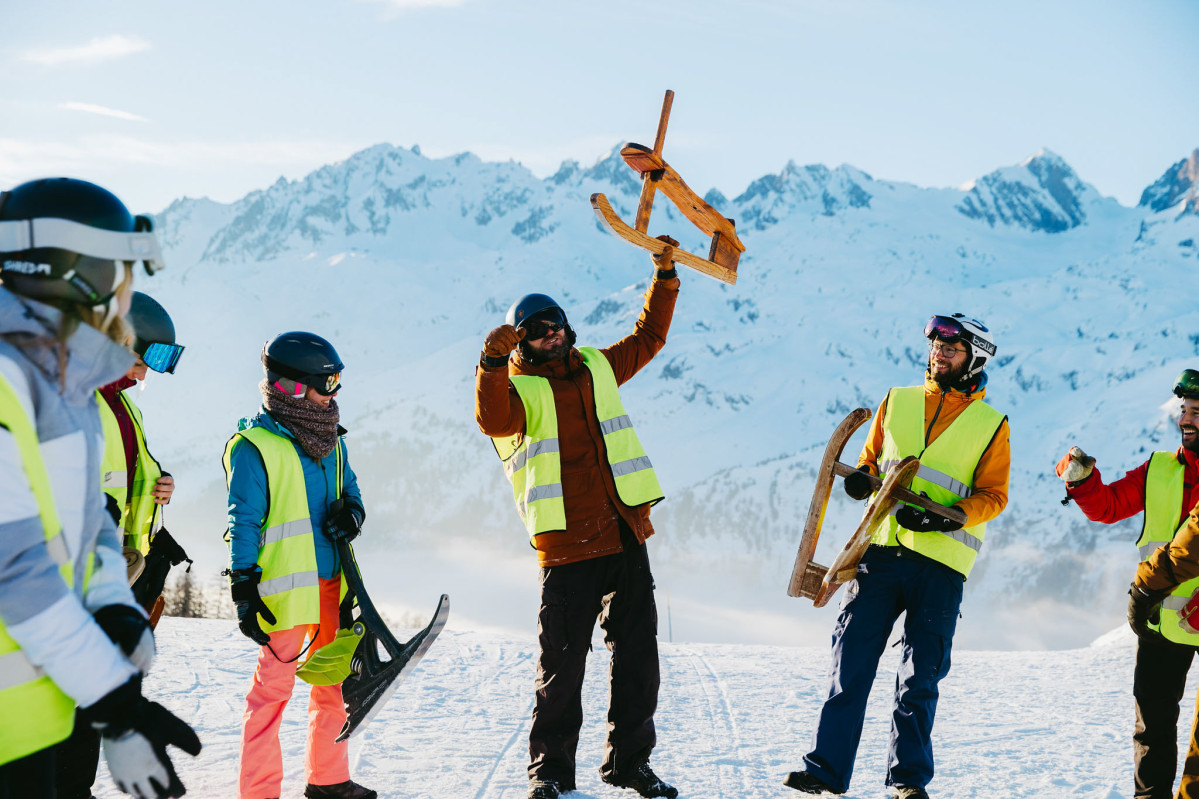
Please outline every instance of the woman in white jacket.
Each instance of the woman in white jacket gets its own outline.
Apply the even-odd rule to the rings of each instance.
[[[105,189],[83,181],[61,178],[28,182],[0,195],[0,464],[0,797],[54,796],[54,745],[67,738],[76,722],[98,729],[110,771],[122,791],[148,797],[179,797],[185,792],[165,751],[172,743],[195,755],[201,746],[190,726],[141,695],[141,680],[153,658],[154,644],[147,620],[128,588],[120,541],[99,484],[102,437],[94,390],[122,375],[136,358],[118,343],[128,337],[121,318],[128,307],[134,262],[142,261],[150,272],[161,260],[148,218],[131,216],[123,204]]]

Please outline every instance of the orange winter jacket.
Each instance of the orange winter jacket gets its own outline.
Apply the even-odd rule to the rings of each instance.
[[[545,567],[569,563],[621,552],[619,520],[623,520],[641,543],[654,533],[649,517],[650,505],[628,507],[619,499],[607,457],[597,417],[591,375],[577,349],[572,349],[565,360],[535,366],[522,360],[517,349],[507,366],[488,367],[481,362],[476,371],[476,418],[481,431],[491,437],[509,436],[525,430],[525,408],[508,375],[533,375],[547,378],[553,393],[557,419],[566,525],[565,531],[544,533],[535,537],[540,566]],[[677,277],[664,280],[653,279],[645,297],[645,304],[632,334],[602,351],[612,368],[618,385],[623,384],[647,364],[664,346],[681,282]]]
[[[959,500],[955,506],[967,514],[967,526],[988,522],[997,517],[1008,502],[1010,459],[1010,428],[1005,418],[979,462],[974,474],[974,488],[971,496]],[[970,403],[985,397],[985,387],[969,395],[952,389],[945,393],[926,373],[924,385],[925,410],[924,415],[926,428],[925,445],[931,444]],[[872,421],[867,440],[857,464],[866,467],[874,475],[878,475],[877,461],[883,447],[884,437],[882,425],[886,410],[885,397]]]

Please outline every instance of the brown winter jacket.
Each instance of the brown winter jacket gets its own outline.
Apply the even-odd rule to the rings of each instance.
[[[1147,559],[1138,564],[1134,584],[1147,591],[1172,590],[1182,583],[1199,575],[1199,504],[1191,511],[1184,525],[1169,543],[1160,547]]]
[[[630,507],[620,501],[607,458],[596,412],[591,377],[577,349],[572,349],[565,360],[533,366],[520,358],[518,349],[506,367],[489,367],[481,363],[476,370],[476,418],[481,431],[491,437],[509,436],[525,430],[525,408],[508,378],[510,374],[547,377],[553,393],[558,425],[566,530],[541,534],[534,539],[540,565],[544,567],[576,562],[622,551],[618,519],[623,519],[641,543],[654,533],[649,517],[650,505]],[[653,280],[647,292],[644,307],[632,334],[601,351],[611,364],[618,386],[624,383],[645,366],[664,346],[681,282],[676,278]]]
[[[970,496],[959,500],[954,506],[967,514],[967,527],[995,519],[1005,507],[1008,500],[1010,461],[1010,428],[1005,418],[979,461],[974,474],[974,489]],[[985,398],[985,387],[969,395],[952,389],[946,393],[926,374],[924,387],[926,434],[926,446],[938,438],[971,402]],[[858,466],[866,466],[873,474],[878,475],[877,460],[883,448],[884,437],[882,425],[886,410],[885,397],[872,421],[866,443],[859,458]]]

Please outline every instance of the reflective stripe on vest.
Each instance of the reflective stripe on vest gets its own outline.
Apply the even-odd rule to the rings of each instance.
[[[949,506],[972,494],[974,473],[979,461],[1006,417],[979,399],[971,402],[931,444],[926,446],[925,392],[923,386],[894,388],[889,392],[883,425],[884,441],[879,460],[880,476],[906,456],[918,456],[922,464],[912,482],[911,491],[926,493],[934,502]],[[969,526],[953,532],[917,532],[900,527],[893,513],[875,530],[872,542],[895,547],[900,544],[946,565],[968,577],[985,538],[986,523]]]
[[[1164,544],[1172,540],[1176,532],[1187,523],[1185,518],[1179,523],[1183,510],[1185,491],[1184,483],[1185,465],[1179,462],[1175,452],[1154,452],[1151,456],[1146,475],[1145,509],[1142,533],[1136,545],[1144,560]],[[1199,586],[1199,576],[1180,584],[1163,603],[1158,629],[1168,641],[1199,647],[1199,634],[1187,632],[1179,626],[1179,611]]]
[[[97,393],[105,439],[104,462],[102,466],[103,487],[106,493],[114,497],[122,511],[120,526],[125,545],[136,548],[144,554],[148,553],[151,540],[161,525],[161,506],[154,502],[153,493],[158,480],[163,473],[160,465],[150,453],[146,444],[141,412],[124,390],[118,396],[131,420],[137,452],[133,485],[128,485],[128,469],[120,428],[115,415],[101,394]]]
[[[17,643],[0,622],[0,766],[56,744],[69,736],[73,726],[75,702],[65,694],[27,658]],[[9,382],[0,374],[0,424],[12,435],[21,457],[24,471],[37,504],[48,550],[68,587],[73,585],[72,564],[63,538],[50,484],[34,426]]]
[[[565,505],[562,491],[557,419],[552,389],[547,378],[525,375],[510,376],[526,412],[525,432],[506,438],[492,438],[513,488],[514,500],[531,541],[539,534],[565,529]],[[606,358],[597,348],[583,347],[579,351],[591,375],[597,419],[604,441],[607,460],[621,501],[631,507],[646,504],[656,504],[664,496],[650,460],[636,435],[630,418],[621,401],[614,374]]]
[[[260,618],[260,626],[267,632],[291,628],[304,624],[320,623],[320,605],[317,564],[303,468],[298,453],[290,440],[261,427],[250,427],[234,435],[227,444],[223,458],[227,482],[231,479],[231,457],[234,448],[244,441],[255,447],[262,458],[266,472],[269,495],[267,517],[262,521],[257,562],[262,571],[258,588],[260,597],[277,619],[273,625]],[[344,450],[340,436],[335,445],[337,467],[336,492],[339,497],[342,491]],[[342,596],[347,589],[342,579]]]

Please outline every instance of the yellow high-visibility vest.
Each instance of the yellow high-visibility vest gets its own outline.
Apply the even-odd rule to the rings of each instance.
[[[298,453],[290,440],[262,427],[250,427],[235,434],[226,445],[223,460],[228,485],[231,475],[231,457],[235,447],[247,443],[257,448],[265,466],[269,493],[268,511],[261,528],[257,563],[262,571],[258,589],[260,597],[276,618],[274,625],[260,619],[262,631],[271,632],[320,622],[320,603],[317,562],[303,469]],[[336,443],[336,493],[340,496],[343,484],[343,446],[340,436]],[[343,576],[341,592],[344,597],[346,586]]]
[[[1142,560],[1146,560],[1164,543],[1171,541],[1176,533],[1187,521],[1186,517],[1179,523],[1183,510],[1185,465],[1179,462],[1175,452],[1153,452],[1146,475],[1146,490],[1143,529],[1137,545]],[[1199,645],[1199,633],[1189,633],[1179,626],[1180,610],[1199,587],[1199,576],[1181,584],[1163,601],[1159,625],[1150,625],[1170,641],[1193,646]]]
[[[565,506],[562,491],[557,419],[552,390],[546,377],[515,375],[510,377],[526,411],[526,431],[508,437],[492,439],[513,488],[514,501],[531,542],[541,533],[565,530]],[[606,449],[607,461],[613,475],[619,498],[627,505],[657,504],[664,496],[651,462],[634,431],[630,418],[621,401],[615,376],[606,358],[598,349],[583,346],[579,351],[591,375],[597,416]]]
[[[32,663],[0,622],[0,765],[16,760],[65,740],[72,731],[76,704],[38,667]],[[7,379],[0,375],[0,423],[13,437],[21,456],[25,474],[36,500],[48,550],[68,586],[74,586],[72,564],[61,530],[50,482],[40,450],[35,427]],[[89,576],[92,561],[89,555]]]
[[[910,488],[917,493],[924,492],[935,502],[949,507],[970,494],[974,487],[974,473],[981,458],[1006,417],[979,399],[971,402],[929,446],[925,447],[924,386],[893,388],[889,393],[883,422],[884,442],[878,465],[881,477],[906,456],[919,456],[920,466]],[[985,537],[985,523],[968,526],[953,532],[917,532],[900,527],[893,512],[874,533],[872,543],[891,546],[902,545],[946,565],[965,576],[969,575]]]
[[[119,424],[114,413],[100,393],[96,394],[103,428],[105,445],[102,467],[102,486],[104,491],[115,499],[122,510],[118,533],[122,536],[124,545],[136,548],[144,554],[148,553],[153,536],[161,526],[161,506],[154,502],[153,493],[158,480],[163,474],[160,464],[151,455],[146,444],[141,411],[126,393],[122,391],[117,393],[131,419],[136,441],[137,457],[133,485],[128,485],[128,469]]]

